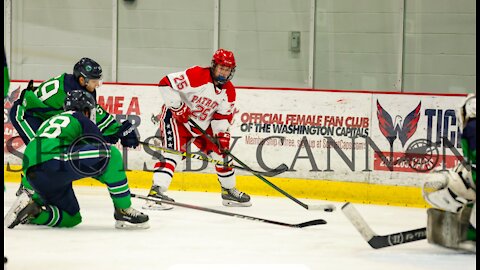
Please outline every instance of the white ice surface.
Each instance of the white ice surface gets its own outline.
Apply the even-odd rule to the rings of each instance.
[[[167,211],[146,211],[150,218],[150,229],[134,231],[119,230],[114,228],[113,207],[106,188],[96,187],[74,187],[80,204],[83,222],[75,228],[63,229],[21,224],[13,229],[4,229],[4,252],[8,262],[5,269],[69,269],[158,269],[181,270],[224,269],[311,270],[315,269],[382,270],[459,269],[464,270],[475,269],[476,264],[475,255],[465,254],[431,245],[425,240],[377,250],[371,248],[349,222],[339,209],[343,203],[335,203],[338,210],[332,213],[308,211],[286,198],[253,196],[251,208],[228,208],[221,205],[220,194],[214,193],[178,192],[171,191],[167,194],[179,202],[289,223],[298,223],[321,218],[326,220],[329,224],[298,229],[263,223],[178,207]],[[426,209],[355,204],[357,208],[375,232],[381,235],[423,227],[426,222]],[[4,200],[4,215],[14,199],[17,184],[8,183]],[[132,199],[134,206],[140,209],[144,201]],[[309,204],[325,203],[321,201],[300,199]],[[133,193],[146,194],[146,190],[133,189]]]

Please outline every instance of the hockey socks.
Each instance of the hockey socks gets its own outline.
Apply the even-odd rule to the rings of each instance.
[[[82,219],[79,211],[73,215],[71,215],[55,206],[48,205],[39,215],[30,221],[31,224],[44,225],[52,227],[73,227],[81,223]]]

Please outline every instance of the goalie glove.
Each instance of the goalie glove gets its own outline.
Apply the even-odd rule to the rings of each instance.
[[[471,177],[471,172],[460,163],[455,167],[445,172],[441,172],[433,173],[428,181],[425,182],[423,189],[423,195],[426,201],[432,205],[440,209],[456,213],[465,205],[474,202],[476,199],[476,189]]]

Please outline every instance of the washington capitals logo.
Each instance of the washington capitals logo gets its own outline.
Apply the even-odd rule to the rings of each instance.
[[[11,108],[11,107],[15,100],[17,100],[19,96],[21,91],[20,90],[20,86],[19,86],[9,94],[5,101],[6,103],[4,105],[5,108]]]
[[[394,123],[391,116],[380,104],[377,99],[377,115],[379,122],[379,126],[381,133],[386,137],[389,142],[392,148],[394,141],[398,138],[402,144],[402,147],[404,147],[406,143],[412,136],[416,131],[420,117],[421,101],[414,110],[407,115],[404,120],[400,115],[396,115]]]

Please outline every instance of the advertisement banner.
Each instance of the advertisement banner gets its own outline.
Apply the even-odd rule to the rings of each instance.
[[[374,160],[372,176],[372,182],[384,182],[386,178],[396,179],[397,184],[416,185],[426,178],[426,174],[438,168],[451,168],[461,161],[461,132],[458,126],[455,112],[456,106],[462,103],[464,97],[454,96],[399,95],[377,94],[372,97],[372,130],[371,137],[380,151],[374,154]]]
[[[458,163],[461,155],[460,134],[454,109],[463,101],[464,96],[418,95],[329,91],[263,89],[237,89],[237,100],[233,125],[231,129],[232,141],[232,154],[256,170],[268,170],[284,163],[290,168],[282,177],[315,180],[345,181],[391,185],[420,186],[425,178],[425,174],[440,166],[448,168]],[[109,113],[115,115],[117,121],[129,120],[136,128],[141,140],[158,135],[158,118],[163,102],[157,86],[151,85],[104,84],[97,92],[97,102]],[[12,82],[10,94],[4,106],[4,164],[20,164],[24,145],[11,123],[8,112],[27,82]],[[143,148],[125,149],[118,142],[117,147],[123,151],[125,165],[128,170],[150,170],[157,159]],[[213,173],[213,168],[197,160],[188,160],[177,167],[178,171],[197,171]],[[199,150],[192,146],[192,151]]]
[[[272,168],[284,162],[291,170],[283,175],[287,177],[314,179],[341,179],[349,181],[354,181],[365,178],[362,170],[367,167],[365,155],[365,141],[357,138],[365,137],[370,135],[371,95],[351,93],[347,95],[343,93],[296,91],[252,90],[244,90],[237,93],[238,99],[237,106],[238,112],[235,118],[235,128],[233,134],[240,137],[235,149],[239,156],[250,164],[265,164]],[[331,148],[335,145],[337,149]]]

